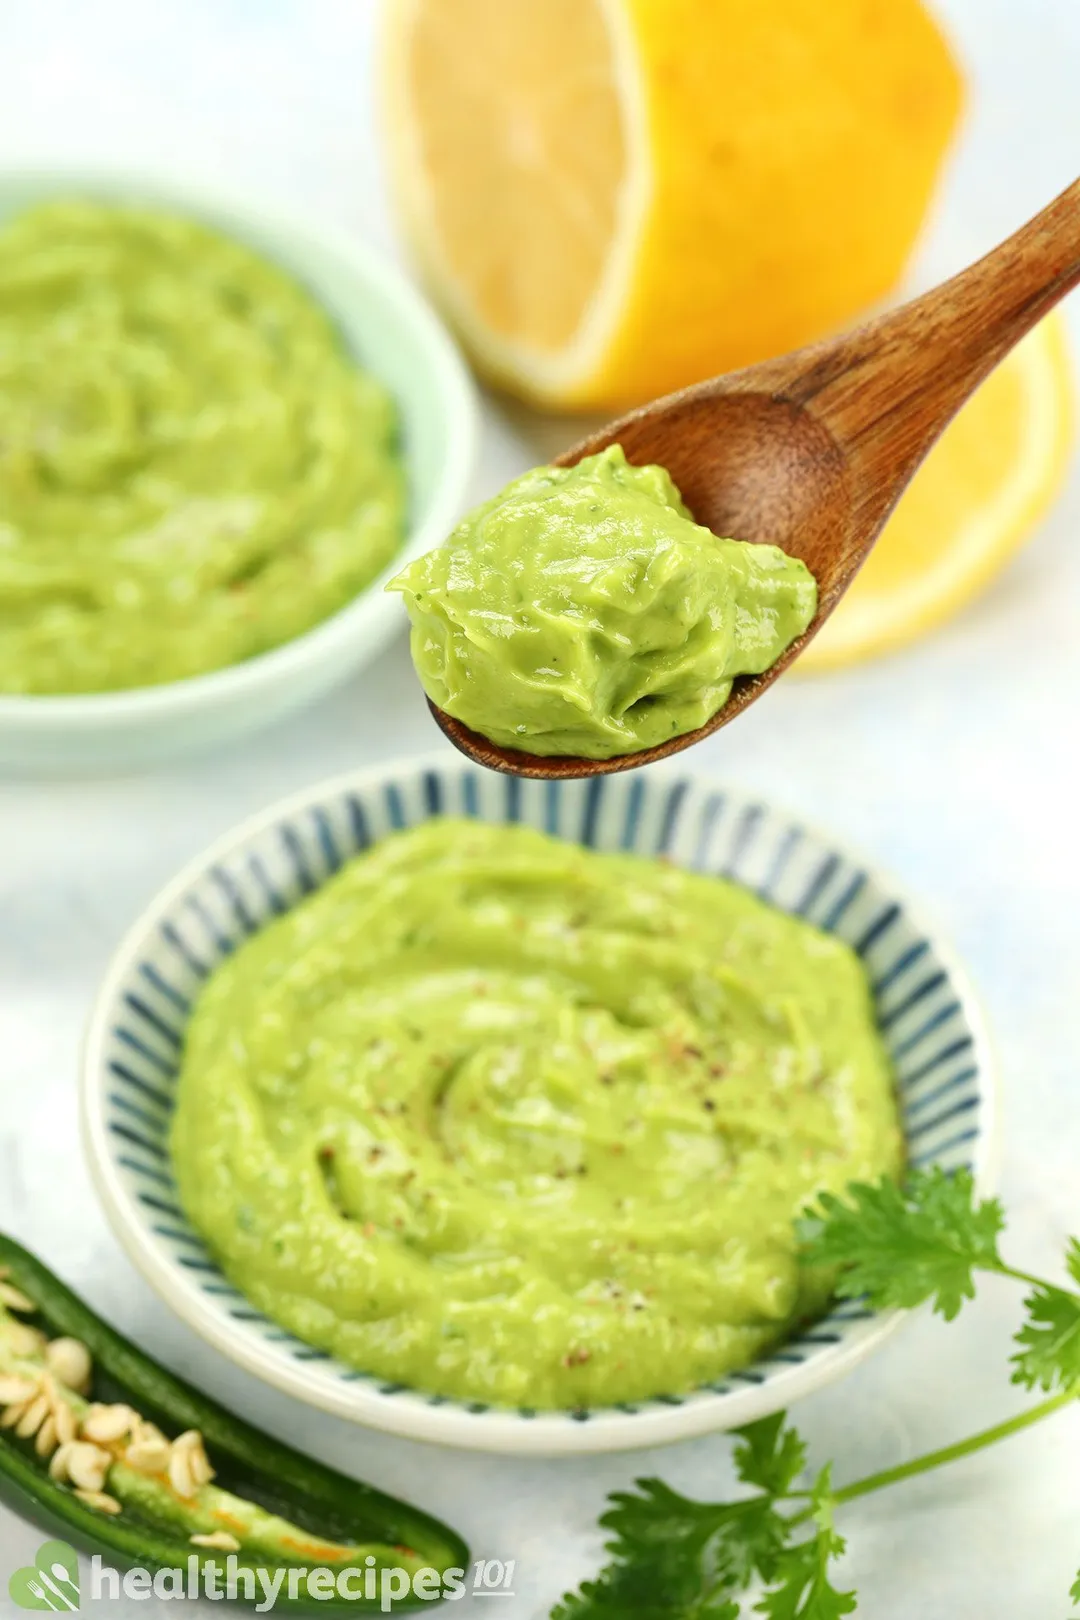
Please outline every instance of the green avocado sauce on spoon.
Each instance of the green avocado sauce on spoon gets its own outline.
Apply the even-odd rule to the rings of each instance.
[[[387,587],[403,593],[412,623],[412,656],[424,690],[437,707],[500,746],[537,754],[603,759],[647,749],[702,726],[726,703],[735,676],[765,672],[810,623],[816,610],[816,582],[804,564],[776,547],[721,538],[695,523],[667,471],[656,465],[635,467],[617,444],[570,467],[540,467],[525,474],[467,516],[443,545],[412,562]]]

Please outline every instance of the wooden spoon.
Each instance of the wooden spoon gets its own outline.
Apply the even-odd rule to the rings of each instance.
[[[1010,349],[1080,280],[1080,179],[1026,225],[980,261],[932,291],[840,337],[684,389],[624,416],[559,456],[556,465],[571,465],[617,441],[634,464],[658,463],[668,469],[697,521],[721,536],[776,544],[806,563],[818,583],[818,609],[812,624],[765,674],[737,678],[728,701],[705,725],[650,749],[602,760],[531,754],[498,746],[431,704],[432,712],[445,734],[467,757],[494,770],[530,777],[581,777],[632,769],[683,750],[729,723],[763,693],[804,649],[848,588],[917,467],[962,404]]]

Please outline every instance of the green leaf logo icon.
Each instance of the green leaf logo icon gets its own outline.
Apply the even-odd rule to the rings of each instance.
[[[60,1613],[77,1611],[80,1606],[79,1568],[76,1551],[64,1541],[47,1541],[38,1551],[33,1565],[17,1570],[10,1578],[8,1590],[13,1603],[22,1610]]]

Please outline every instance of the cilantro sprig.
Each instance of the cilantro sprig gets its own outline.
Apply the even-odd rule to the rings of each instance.
[[[974,1203],[972,1176],[965,1170],[951,1176],[937,1168],[914,1175],[904,1188],[888,1180],[875,1185],[854,1184],[844,1201],[826,1192],[818,1199],[818,1212],[803,1220],[804,1252],[809,1263],[841,1267],[835,1290],[843,1298],[866,1296],[877,1309],[911,1308],[928,1301],[949,1321],[974,1294],[976,1270],[1005,1271],[997,1243],[1004,1224],[1004,1212],[996,1199]]]
[[[1071,1240],[1065,1258],[1066,1273],[1076,1289],[1038,1278],[1008,1264],[999,1250],[1005,1215],[997,1200],[977,1200],[970,1173],[915,1172],[905,1184],[854,1185],[842,1199],[825,1193],[802,1225],[806,1261],[835,1269],[840,1297],[865,1297],[876,1309],[911,1308],[927,1302],[949,1322],[975,1294],[980,1272],[1010,1277],[1028,1290],[1012,1363],[1012,1382],[1047,1396],[1038,1405],[960,1442],[837,1488],[829,1465],[804,1484],[809,1450],[782,1412],[737,1430],[733,1460],[744,1494],[729,1502],[705,1503],[686,1498],[656,1479],[637,1480],[634,1490],[614,1494],[600,1524],[609,1531],[607,1566],[552,1610],[552,1620],[734,1620],[841,1620],[857,1611],[857,1595],[835,1586],[832,1567],[846,1546],[834,1523],[838,1510],[857,1499],[1001,1442],[1080,1398],[1080,1240]],[[1080,1608],[1080,1574],[1070,1595]]]

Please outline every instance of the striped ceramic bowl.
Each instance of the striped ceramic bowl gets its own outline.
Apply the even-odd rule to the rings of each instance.
[[[874,1314],[857,1302],[846,1302],[767,1358],[699,1389],[611,1407],[560,1412],[508,1409],[455,1401],[365,1375],[300,1341],[256,1310],[225,1279],[178,1207],[166,1143],[178,1055],[193,998],[212,967],[246,936],[320,886],[350,856],[388,832],[446,812],[498,823],[522,822],[590,847],[635,851],[734,879],[784,909],[850,942],[865,964],[897,1077],[911,1163],[971,1167],[984,1190],[991,1173],[994,1130],[993,1069],[981,1017],[961,970],[888,880],[828,838],[768,806],[684,773],[639,772],[574,782],[536,782],[488,774],[443,754],[434,760],[389,764],[323,784],[272,808],[231,833],[180,874],[138,920],[119,949],[96,1002],[85,1050],[82,1096],[85,1137],[93,1174],[109,1218],[135,1263],[174,1311],[228,1357],[285,1392],[341,1416],[400,1435],[490,1451],[548,1454],[644,1447],[744,1423],[789,1403],[852,1368],[895,1329],[900,1313]]]

